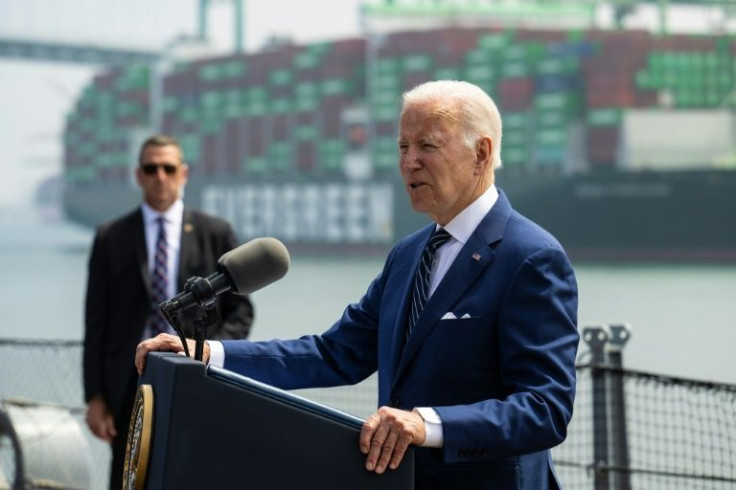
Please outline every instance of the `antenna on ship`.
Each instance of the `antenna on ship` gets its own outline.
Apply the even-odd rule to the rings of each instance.
[[[163,80],[170,70],[173,61],[180,56],[176,51],[189,51],[188,56],[197,56],[210,45],[209,20],[209,9],[213,4],[228,2],[232,4],[233,9],[232,16],[234,23],[234,43],[233,52],[240,53],[245,52],[244,31],[244,0],[199,0],[198,19],[198,33],[196,37],[186,36],[180,36],[167,43],[158,55],[150,64],[151,73],[149,99],[150,106],[149,115],[149,128],[138,132],[135,136],[132,147],[137,148],[149,132],[159,133],[163,126]]]
[[[245,51],[244,34],[244,0],[199,0],[199,22],[198,31],[200,40],[205,41],[209,40],[209,35],[208,20],[209,8],[212,4],[217,3],[229,2],[233,4],[234,36],[235,34],[234,45],[234,52],[241,53]]]

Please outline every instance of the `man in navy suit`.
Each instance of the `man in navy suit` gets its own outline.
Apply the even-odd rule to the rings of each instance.
[[[576,280],[567,256],[555,237],[513,210],[506,196],[494,186],[494,169],[500,165],[502,126],[500,114],[491,98],[477,86],[464,82],[442,81],[425,83],[404,94],[398,137],[400,168],[413,208],[430,216],[434,223],[399,241],[389,254],[383,269],[358,302],[347,307],[342,316],[327,332],[294,340],[209,342],[204,357],[211,363],[285,389],[355,384],[378,371],[379,409],[365,421],[358,443],[366,458],[366,469],[380,474],[399,465],[409,445],[415,446],[415,484],[420,489],[559,489],[548,450],[563,441],[572,413],[575,388],[575,359],[578,342]],[[177,337],[161,335],[139,345],[135,359],[141,373],[149,350],[183,350]],[[440,227],[451,235],[428,262],[429,280],[415,278],[427,243]],[[414,291],[421,282],[427,282],[426,303],[417,300]]]

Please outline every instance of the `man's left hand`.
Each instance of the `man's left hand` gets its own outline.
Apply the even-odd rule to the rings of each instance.
[[[359,442],[361,452],[367,455],[365,468],[369,471],[374,471],[378,474],[382,474],[386,468],[396,469],[402,460],[410,444],[421,445],[426,440],[425,422],[418,413],[391,408],[385,406],[380,408],[373,414],[365,420],[361,432]]]

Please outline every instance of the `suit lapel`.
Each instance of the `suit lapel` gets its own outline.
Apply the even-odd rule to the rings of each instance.
[[[195,220],[193,214],[189,209],[185,208],[183,214],[181,234],[180,245],[180,256],[178,276],[177,292],[183,290],[185,281],[188,277],[188,272],[192,269],[191,264],[198,254],[198,243],[197,245]]]
[[[150,297],[152,293],[151,288],[151,275],[148,266],[148,256],[145,235],[145,224],[143,220],[143,213],[141,208],[135,213],[133,213],[131,221],[130,236],[133,237],[132,241],[136,260],[143,283],[147,292],[147,296]]]
[[[426,244],[435,229],[435,225],[431,225],[421,232],[418,237],[413,243],[407,244],[407,260],[401,261],[397,261],[397,266],[396,277],[403,277],[403,284],[397,287],[397,291],[403,291],[402,296],[399,301],[398,313],[394,321],[391,358],[393,372],[397,372],[405,347],[405,338],[409,313],[414,277],[421,255]]]
[[[395,382],[400,378],[427,338],[438,325],[442,316],[452,308],[493,261],[495,252],[491,245],[502,239],[503,233],[511,213],[511,207],[503,192],[499,189],[499,197],[497,202],[481,222],[463,247],[448,271],[427,303],[418,320],[401,354],[396,372]],[[408,304],[412,279],[423,247],[419,247],[415,255],[407,284],[404,312]],[[396,330],[401,330],[402,336],[408,320],[408,313],[399,324],[404,328],[397,326]],[[423,243],[430,238],[427,236]]]

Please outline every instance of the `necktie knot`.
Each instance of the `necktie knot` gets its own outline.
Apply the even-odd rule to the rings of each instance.
[[[426,248],[432,252],[430,252],[433,256],[437,249],[446,243],[451,237],[451,236],[445,229],[440,227],[433,234]]]
[[[156,222],[158,226],[158,232],[159,236],[164,235],[165,238],[166,233],[165,229],[166,219],[162,216],[160,216],[156,218]]]

